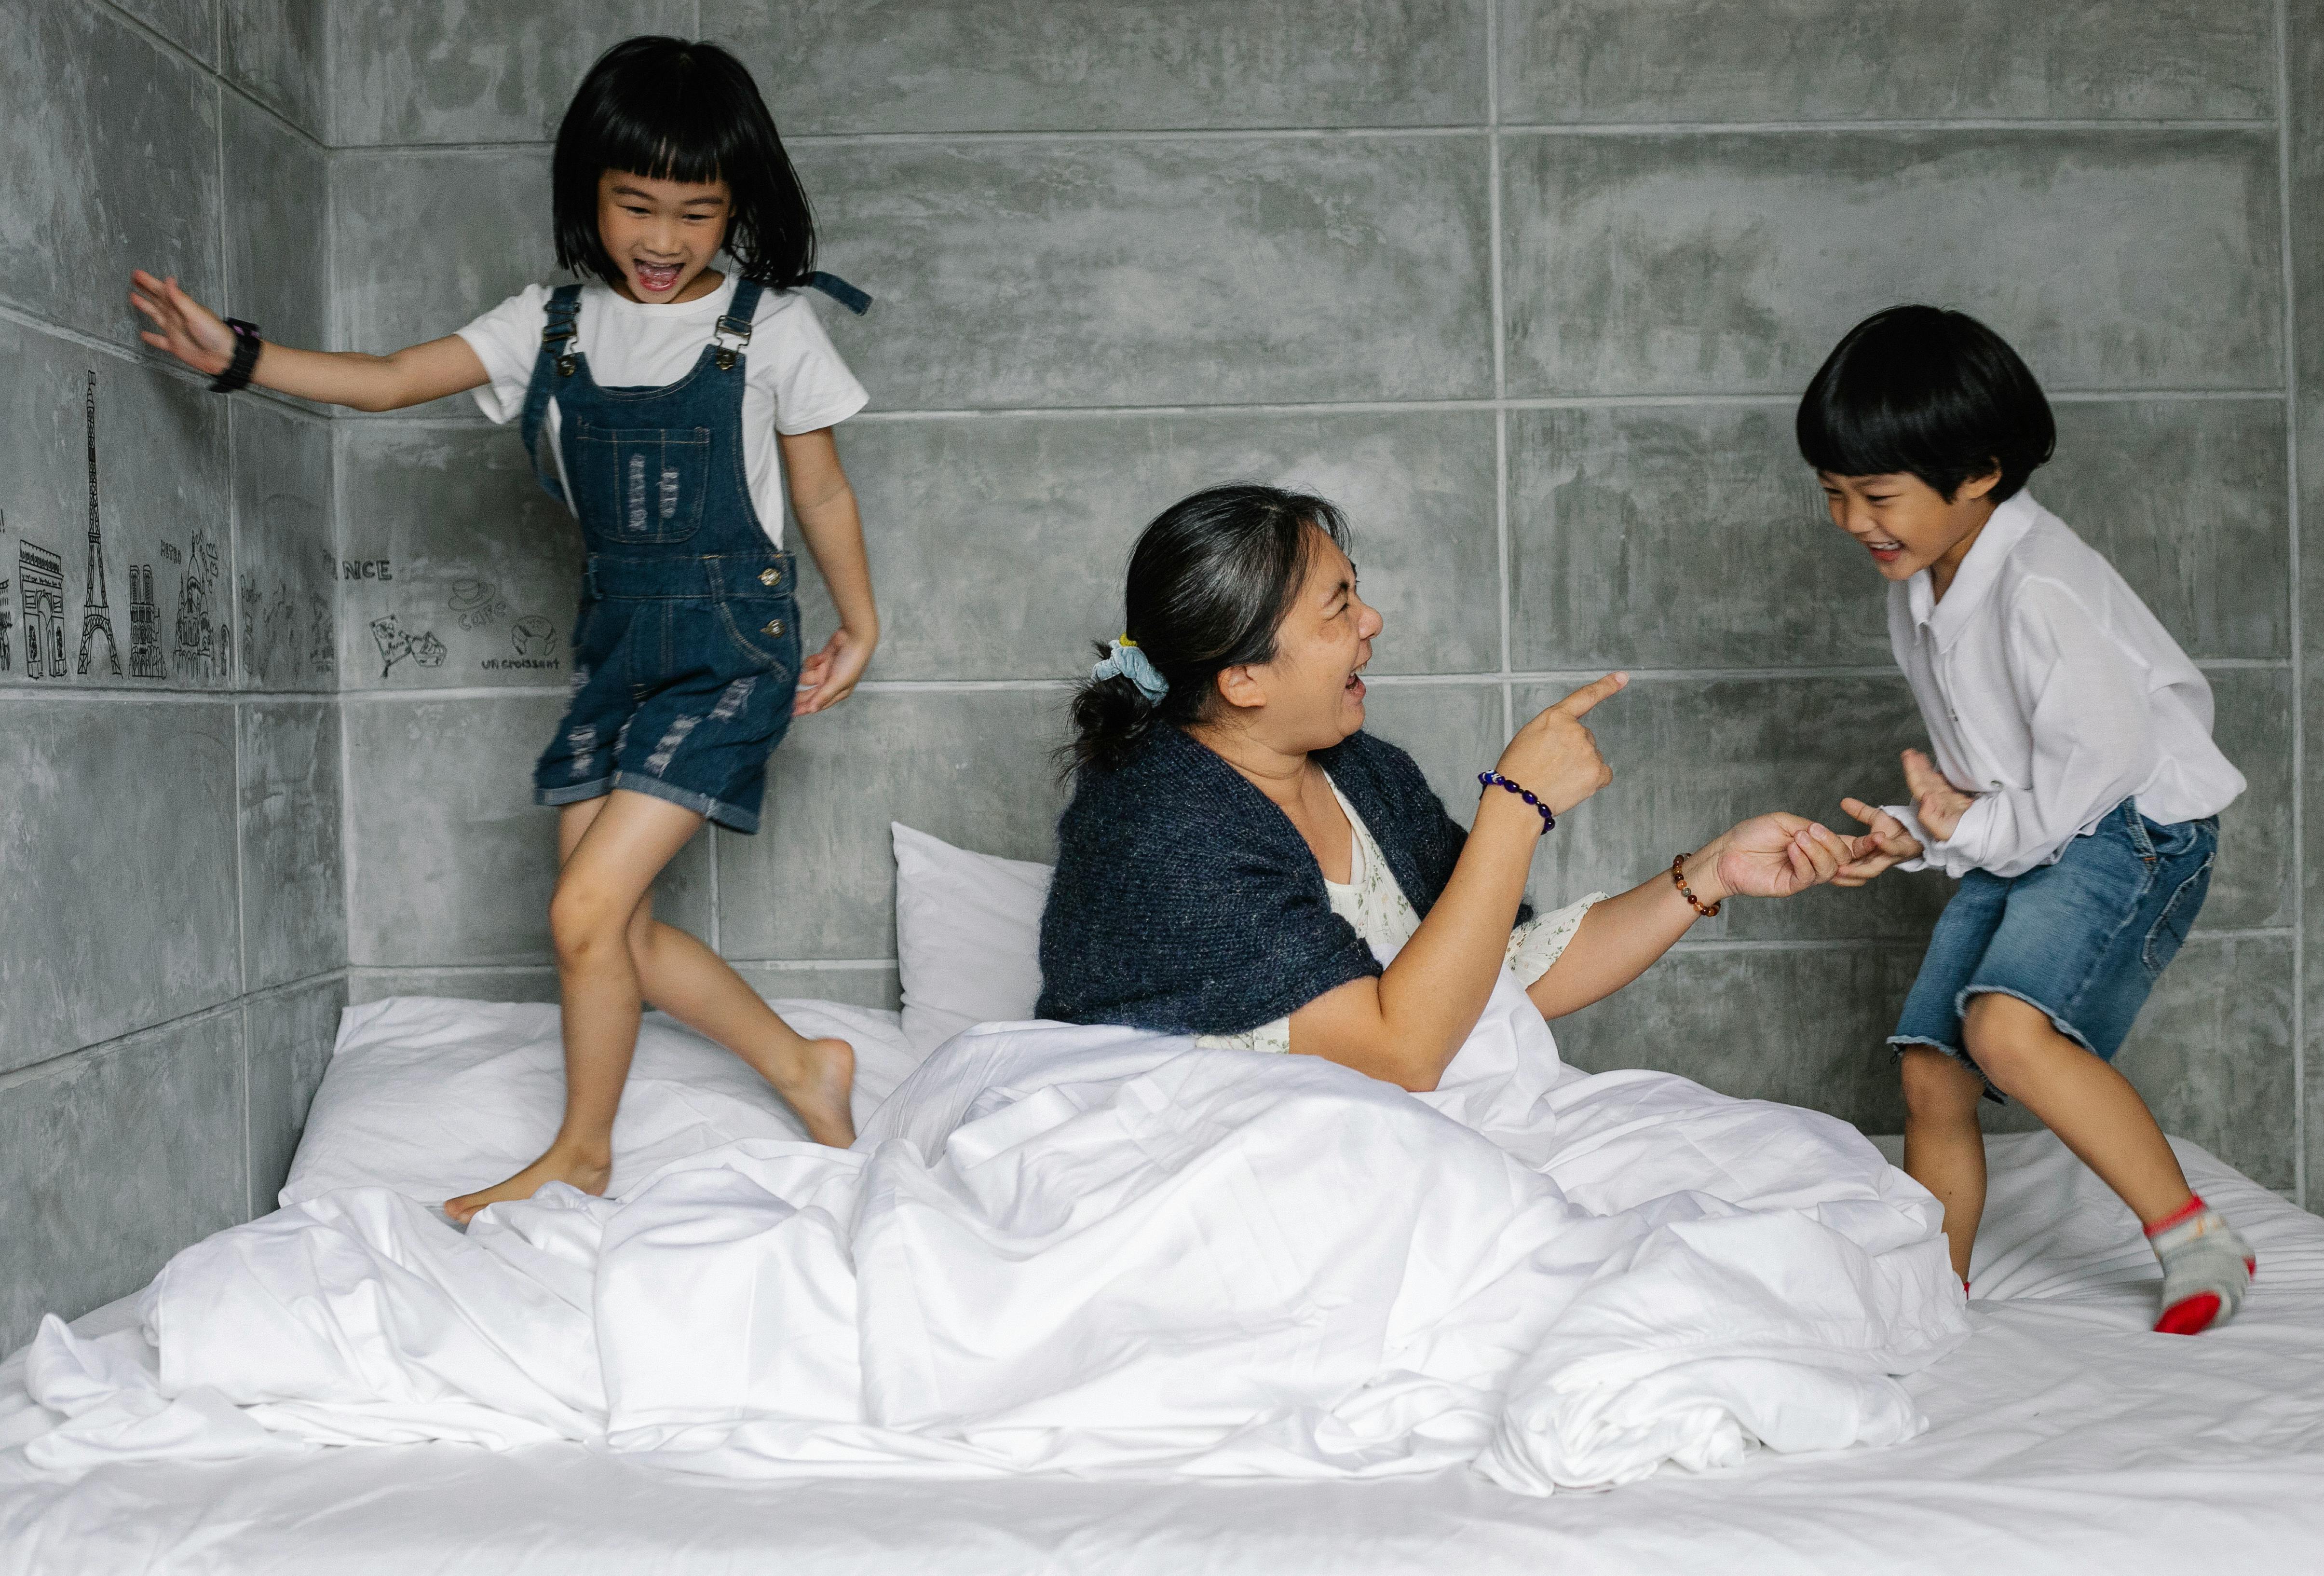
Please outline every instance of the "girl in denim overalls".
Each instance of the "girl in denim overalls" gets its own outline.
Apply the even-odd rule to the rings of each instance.
[[[143,338],[234,389],[249,383],[367,410],[396,409],[468,389],[494,421],[517,415],[538,476],[578,516],[586,552],[567,711],[534,771],[536,802],[560,807],[560,875],[549,909],[562,991],[567,1101],[561,1129],[544,1155],[512,1178],[446,1204],[455,1219],[558,1181],[601,1192],[611,1175],[612,1130],[646,1000],[733,1050],[768,1079],[821,1143],[850,1144],[853,1052],[844,1041],[801,1038],[700,941],[652,917],[650,883],[707,819],[744,834],[757,830],[767,758],[793,717],[844,700],[863,672],[879,633],[856,506],[828,431],[865,400],[795,286],[816,285],[860,313],[867,299],[813,266],[808,206],[755,86],[739,61],[714,45],[640,37],[609,50],[586,78],[560,127],[552,172],[558,263],[603,283],[530,289],[454,335],[383,357],[263,346],[254,326],[221,321],[166,280],[138,273],[132,301],[153,323]],[[841,616],[840,631],[802,665],[792,559],[779,542],[785,477],[790,502]],[[733,281],[707,266],[723,247],[741,265]]]

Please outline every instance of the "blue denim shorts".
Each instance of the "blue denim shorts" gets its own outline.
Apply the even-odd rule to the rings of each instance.
[[[2217,817],[2162,826],[2141,816],[2133,800],[2125,800],[2089,834],[2073,839],[2057,862],[2010,877],[1969,871],[1940,917],[1890,1046],[1933,1046],[1974,1066],[1964,1047],[1962,1015],[1970,997],[1989,992],[2013,996],[2045,1012],[2057,1030],[2109,1062],[2114,1058],[2160,975],[2181,945],[2206,897],[2218,842]]]
[[[535,768],[535,802],[559,807],[626,789],[676,802],[739,833],[758,830],[768,758],[788,728],[801,654],[789,554],[770,552],[624,562],[594,555],[573,639],[573,668],[567,710]]]

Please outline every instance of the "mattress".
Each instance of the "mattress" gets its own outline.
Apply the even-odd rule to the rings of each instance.
[[[1978,1245],[1970,1341],[1906,1384],[1932,1426],[1892,1449],[1751,1459],[1738,1468],[1698,1474],[1672,1469],[1610,1491],[1530,1497],[1501,1491],[1464,1468],[1423,1479],[1367,1482],[723,1480],[680,1474],[569,1443],[495,1452],[443,1444],[211,1463],[106,1466],[71,1484],[29,1480],[0,1461],[0,1572],[268,1571],[717,1572],[768,1570],[938,1575],[1037,1570],[1174,1572],[1801,1571],[2315,1571],[2324,1560],[2324,1225],[2190,1145],[2180,1148],[2195,1185],[2237,1220],[2262,1260],[2253,1295],[2236,1324],[2190,1340],[2149,1333],[2156,1272],[2126,1210],[2050,1136],[1995,1137],[1991,1206]],[[0,1366],[0,1431],[29,1404],[15,1358]],[[84,1335],[134,1325],[126,1299],[76,1322]]]

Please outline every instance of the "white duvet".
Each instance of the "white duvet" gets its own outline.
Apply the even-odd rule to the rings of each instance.
[[[173,1258],[141,1303],[156,1364],[47,1320],[27,1358],[32,1397],[67,1420],[27,1446],[30,1463],[60,1473],[124,1460],[213,1459],[355,1443],[579,1442],[723,1475],[1067,1473],[1351,1478],[1432,1472],[1464,1461],[1507,1487],[1536,1493],[1734,1462],[1755,1446],[1797,1451],[1899,1442],[1924,1423],[1895,1377],[1932,1363],[1969,1333],[1930,1198],[1845,1123],[1790,1107],[1724,1099],[1674,1076],[1564,1069],[1537,1014],[1507,978],[1436,1093],[1416,1097],[1314,1059],[1197,1050],[1185,1038],[1051,1024],[989,1025],[953,1039],[901,1085],[848,1153],[779,1139],[731,1143],[669,1163],[613,1200],[558,1188],[486,1211],[464,1237],[428,1206],[383,1187],[344,1187],[217,1235]]]

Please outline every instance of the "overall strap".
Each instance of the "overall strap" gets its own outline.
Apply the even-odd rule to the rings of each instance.
[[[837,275],[824,272],[815,272],[805,280],[805,286],[822,292],[854,315],[862,316],[867,312],[874,298]]]
[[[535,477],[547,493],[560,503],[567,502],[559,479],[559,470],[551,446],[542,444],[548,407],[555,394],[555,384],[571,375],[576,366],[571,343],[577,335],[577,312],[581,285],[567,283],[550,292],[541,348],[528,387],[521,422],[521,435],[532,462]]]
[[[752,322],[765,287],[758,282],[743,279],[739,281],[726,313],[717,320],[712,338],[715,364],[720,370],[732,370],[752,338]]]

